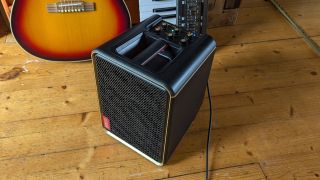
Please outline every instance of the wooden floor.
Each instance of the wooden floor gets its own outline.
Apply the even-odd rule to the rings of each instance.
[[[243,0],[237,24],[233,26],[210,29],[209,33],[217,40],[219,46],[214,61],[210,78],[214,96],[214,118],[217,123],[212,134],[213,141],[210,153],[211,178],[216,179],[302,179],[320,179],[320,59],[305,43],[268,1],[260,0]],[[206,135],[209,112],[206,97],[196,119],[171,158],[167,166],[157,167],[134,152],[106,135],[102,129],[98,111],[97,96],[91,63],[59,63],[43,61],[25,53],[15,42],[11,34],[0,37],[0,179],[177,179],[181,180],[192,179],[204,179]],[[315,40],[320,41],[320,28],[310,26],[309,31]],[[310,19],[300,18],[301,24],[320,23],[317,16]],[[309,3],[295,8],[302,8]]]
[[[277,0],[279,3],[292,18],[305,30],[308,35],[312,37],[320,35],[320,20],[319,22],[320,14],[320,1],[318,0]]]

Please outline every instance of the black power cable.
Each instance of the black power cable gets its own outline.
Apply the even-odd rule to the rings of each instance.
[[[206,152],[206,180],[209,180],[209,150],[211,138],[212,120],[213,119],[212,116],[212,105],[211,92],[209,82],[207,82],[207,90],[209,102],[210,111],[210,115],[208,131],[207,141]]]

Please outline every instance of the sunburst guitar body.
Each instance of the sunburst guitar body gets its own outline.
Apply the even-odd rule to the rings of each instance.
[[[83,1],[73,0],[15,0],[13,6],[11,17],[11,29],[14,36],[23,49],[33,55],[44,59],[58,61],[74,61],[89,60],[92,49],[120,34],[129,28],[131,23],[129,14],[125,3],[121,0],[87,0]]]

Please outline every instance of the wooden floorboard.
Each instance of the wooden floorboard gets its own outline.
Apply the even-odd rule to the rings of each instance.
[[[263,180],[266,178],[265,177],[259,165],[260,164],[248,164],[250,165],[245,165],[234,167],[227,168],[215,170],[216,171],[210,171],[209,176],[212,179],[235,179],[254,180]],[[169,178],[167,179],[174,180],[188,180],[203,179],[205,178],[205,174],[203,171],[202,173],[198,173]]]
[[[313,40],[319,44],[320,42],[320,36],[316,36],[312,38]]]
[[[319,162],[320,154],[320,102],[320,59],[305,43],[268,1],[258,0],[243,0],[237,25],[210,29],[209,33],[215,37],[219,46],[216,53],[210,79],[213,95],[215,125],[212,136],[212,143],[210,151],[210,171],[212,179],[318,179],[320,172]],[[205,163],[205,150],[209,110],[206,95],[198,115],[166,166],[157,167],[120,143],[106,135],[101,126],[95,83],[91,62],[77,63],[61,63],[44,61],[27,54],[16,44],[12,34],[0,37],[0,179],[137,179],[204,179]],[[19,72],[9,79],[1,75],[15,70],[12,68],[20,68]],[[320,43],[320,35],[312,38]],[[306,0],[306,7],[315,0]],[[299,1],[290,0],[291,6]]]
[[[240,2],[242,3],[241,4],[240,8],[248,8],[257,7],[268,6],[271,4],[267,1],[259,0],[244,0]]]
[[[320,23],[319,19],[320,15],[320,1],[316,0],[299,0],[301,1],[295,0],[277,0],[277,1],[287,13],[300,28],[305,32],[307,37],[313,39],[313,37],[318,36],[320,35]],[[320,45],[319,41],[318,43],[317,42],[318,46]],[[319,49],[318,52],[320,51]]]
[[[319,36],[320,34],[320,23],[319,19],[320,15],[320,1],[316,0],[277,0],[279,3],[283,8],[297,23],[300,27],[304,29],[306,33],[310,36]]]
[[[318,74],[320,71],[318,67],[319,63],[318,59],[315,55],[299,38],[295,40],[284,40],[273,42],[260,43],[241,46],[239,45],[224,47],[218,49],[210,80],[213,88],[214,99],[224,103],[217,103],[216,108],[237,106],[244,103],[251,105],[254,100],[247,97],[250,92],[296,86],[303,84],[317,83],[320,80]],[[25,65],[27,72],[23,72],[15,79],[8,81],[0,81],[2,92],[0,96],[3,102],[0,106],[0,111],[2,115],[0,119],[5,122],[22,120],[27,119],[34,119],[85,112],[96,111],[98,106],[95,85],[92,68],[90,63],[56,63],[41,61],[36,61]],[[14,55],[10,57],[5,50],[3,62],[3,72],[9,71],[14,67],[22,67],[19,61],[24,60],[21,55]],[[240,101],[236,98],[233,101],[229,100],[241,96],[246,101]],[[296,44],[296,46],[290,46],[290,44]],[[16,104],[19,104],[19,108],[16,108]],[[28,105],[33,102],[33,106]],[[254,52],[260,52],[256,55]],[[304,57],[308,59],[299,59]]]
[[[227,72],[229,68],[238,67],[242,67],[256,65],[274,64],[280,62],[295,61],[293,60],[303,59],[318,58],[318,56],[306,45],[302,39],[287,39],[285,40],[268,41],[266,42],[260,43],[244,44],[228,46],[222,46],[217,48],[217,52],[215,55],[213,67],[215,69],[223,69]]]
[[[263,168],[266,175],[269,179],[292,179],[301,180],[310,179],[314,179],[316,180],[320,178],[320,162],[319,164],[320,158],[319,151],[312,153],[292,154],[284,156],[277,157],[262,161],[261,163]],[[315,151],[313,146],[309,146],[311,150]]]
[[[269,5],[260,7],[254,7],[242,8],[240,9],[238,18],[235,25],[233,26],[218,27],[209,29],[208,32],[214,37],[217,42],[218,46],[227,45],[242,44],[259,42],[275,40],[284,39],[294,38],[298,38],[299,36],[287,23],[285,20],[276,10],[270,3]]]
[[[1,139],[1,154],[5,154],[11,157],[1,160],[0,168],[1,177],[9,176],[16,177],[22,177],[29,174],[35,177],[39,175],[46,174],[52,176],[63,171],[66,177],[72,175],[73,172],[80,173],[84,176],[98,176],[102,174],[109,174],[117,177],[116,174],[121,174],[121,177],[129,177],[130,175],[139,173],[147,176],[154,173],[161,178],[177,176],[200,172],[204,172],[204,153],[206,130],[200,131],[189,132],[184,138],[174,154],[168,165],[162,168],[156,167],[129,149],[109,138],[105,136],[95,137],[96,127],[88,126],[86,130],[93,133],[76,133],[75,129],[71,128],[65,129],[63,134],[61,131],[53,129],[46,132],[49,135],[42,138],[33,138],[29,135],[23,136],[28,140],[27,144],[13,143],[15,138],[9,138]],[[285,156],[293,154],[305,154],[317,152],[320,148],[319,115],[301,118],[295,120],[271,122],[215,129],[213,133],[213,144],[210,155],[211,157],[211,169],[216,169],[242,165],[266,160],[281,156]],[[55,132],[65,139],[57,137],[49,137]],[[25,154],[29,152],[35,152],[40,154]],[[107,144],[99,145],[103,140]],[[97,138],[101,141],[97,141],[91,140]],[[10,152],[13,148],[18,150]],[[21,156],[17,156],[18,152]]]

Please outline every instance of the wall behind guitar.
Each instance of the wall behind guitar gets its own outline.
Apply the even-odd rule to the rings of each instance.
[[[155,14],[158,14],[162,16],[164,20],[165,20],[171,23],[176,24],[176,11],[177,1],[175,0],[139,0],[140,17],[140,21],[142,21],[147,18]]]

